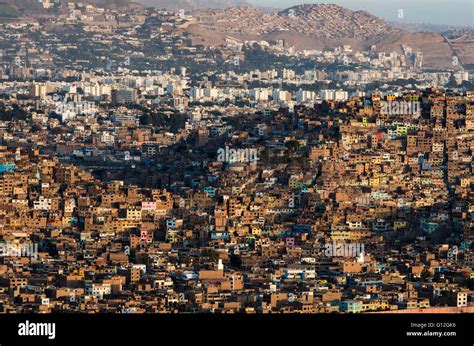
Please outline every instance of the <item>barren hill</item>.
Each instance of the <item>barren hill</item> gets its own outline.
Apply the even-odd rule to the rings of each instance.
[[[384,21],[364,11],[352,11],[333,4],[322,4],[318,5],[302,5],[293,7],[277,13],[269,13],[253,8],[232,8],[221,10],[211,10],[198,12],[195,16],[200,24],[209,29],[232,35],[237,34],[259,35],[289,31],[294,31],[298,33],[321,38],[345,38],[366,39],[378,35],[400,31]]]
[[[189,27],[190,31],[202,42],[215,45],[223,42],[226,36],[244,40],[268,40],[283,39],[289,44],[300,50],[305,49],[317,49],[332,48],[345,44],[350,44],[355,50],[368,49],[375,44],[378,51],[388,52],[393,51],[401,51],[402,45],[409,45],[415,50],[424,52],[424,66],[432,68],[461,68],[452,65],[452,56],[459,56],[461,62],[470,63],[474,54],[473,39],[466,38],[453,45],[442,36],[435,33],[410,33],[394,27],[385,21],[364,11],[354,11],[332,4],[316,4],[295,6],[278,13],[271,13],[252,8],[241,8],[217,9],[195,12],[196,24]],[[220,36],[220,42],[216,38]]]

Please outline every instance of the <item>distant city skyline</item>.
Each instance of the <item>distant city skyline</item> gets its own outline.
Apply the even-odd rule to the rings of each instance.
[[[329,1],[319,0],[248,0],[251,4],[262,6],[280,8],[285,8],[301,4],[320,3],[333,3],[354,10],[364,10],[372,14],[390,21],[395,21],[405,23],[421,23],[468,26],[474,27],[474,0],[387,0],[383,1],[377,0],[333,0]],[[399,10],[403,10],[403,18],[399,18]]]

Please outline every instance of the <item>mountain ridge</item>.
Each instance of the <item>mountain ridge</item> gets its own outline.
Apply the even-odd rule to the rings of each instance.
[[[243,41],[248,40],[284,40],[289,45],[293,46],[298,50],[329,49],[344,45],[351,45],[354,50],[370,50],[372,46],[376,45],[376,51],[385,52],[397,51],[401,52],[403,46],[410,46],[416,51],[421,51],[424,55],[424,66],[435,69],[444,69],[449,68],[458,69],[462,66],[453,66],[452,62],[453,56],[458,56],[460,60],[474,66],[474,40],[464,40],[462,47],[453,46],[444,36],[434,33],[413,33],[400,29],[381,19],[365,11],[353,11],[334,4],[307,4],[290,7],[277,13],[270,13],[253,8],[238,8],[203,10],[193,14],[196,20],[195,26],[188,29],[195,34],[205,43],[207,34],[213,38],[212,45],[223,44],[227,35]],[[221,41],[215,39],[220,35]]]
[[[401,52],[404,46],[409,46],[415,51],[423,52],[423,66],[434,69],[458,69],[464,66],[453,66],[454,57],[467,66],[474,68],[474,36],[468,35],[459,40],[452,40],[440,34],[429,32],[409,32],[393,25],[365,11],[355,11],[333,4],[309,4],[297,5],[277,12],[264,10],[250,5],[244,0],[137,0],[143,2],[152,2],[156,4],[175,6],[175,11],[185,10],[191,20],[185,30],[195,42],[207,46],[224,46],[228,36],[244,41],[249,40],[263,40],[267,41],[284,40],[287,46],[293,46],[296,50],[329,49],[344,45],[351,45],[355,51],[370,50],[374,45],[377,52]],[[69,13],[67,2],[90,4],[127,13],[134,8],[145,8],[145,5],[128,0],[57,0],[61,6],[51,9],[45,9],[39,0],[0,0],[3,4],[3,11],[11,14],[10,18],[0,18],[6,20],[26,20],[43,17],[53,18],[58,15]],[[210,6],[220,6],[220,8],[206,8]],[[16,13],[21,18],[16,18]]]
[[[232,34],[244,32],[253,35],[260,35],[272,32],[289,31],[293,30],[301,34],[305,34],[316,37],[347,38],[360,38],[364,39],[388,32],[399,31],[394,27],[390,26],[387,22],[364,11],[352,11],[336,5],[315,4],[313,5],[302,5],[294,6],[276,13],[270,13],[254,8],[247,7],[204,10],[198,12],[194,15],[200,24],[215,31],[220,31],[227,34]]]
[[[169,11],[175,11],[184,10],[189,12],[193,11],[209,9],[222,9],[232,7],[253,7],[253,5],[244,0],[137,0],[142,4],[146,6],[153,7],[160,9],[165,9]]]

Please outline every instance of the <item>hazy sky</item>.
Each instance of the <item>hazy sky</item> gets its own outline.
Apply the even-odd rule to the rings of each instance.
[[[412,23],[451,24],[452,25],[467,25],[474,26],[474,0],[330,0],[326,1],[320,0],[246,0],[256,5],[281,8],[285,8],[300,4],[309,3],[334,3],[355,10],[365,10],[375,15],[388,20],[395,20],[403,22]],[[399,18],[399,9],[403,10],[403,19]]]

